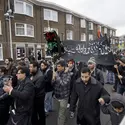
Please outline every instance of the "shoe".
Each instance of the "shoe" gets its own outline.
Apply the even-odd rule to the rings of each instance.
[[[67,104],[67,108],[71,107],[70,106],[70,104]]]

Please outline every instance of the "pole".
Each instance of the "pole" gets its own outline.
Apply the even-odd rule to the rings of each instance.
[[[11,58],[13,58],[13,54],[12,41],[12,33],[11,20],[11,16],[10,18],[11,14],[9,17],[9,35],[10,47],[10,52],[11,56],[10,54]],[[10,10],[10,0],[8,0],[8,10]]]

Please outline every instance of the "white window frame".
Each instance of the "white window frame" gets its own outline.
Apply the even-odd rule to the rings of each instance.
[[[93,34],[89,34],[89,41],[92,40],[93,40]]]
[[[107,34],[107,28],[105,26],[104,30],[104,34]]]
[[[48,9],[44,9],[43,13],[44,15],[44,20],[55,21],[53,22],[58,22],[58,12],[54,10]],[[45,12],[48,11],[50,12],[50,17],[47,17]],[[56,18],[54,20],[53,16],[54,18],[53,14],[56,14]]]
[[[89,22],[89,27],[90,25],[92,26],[88,28],[90,29],[88,30],[93,30],[93,23],[91,22]]]
[[[26,49],[25,44],[16,44],[16,60],[20,60],[22,58],[18,58],[17,55],[17,49],[19,46],[19,48],[23,47],[25,52],[24,57],[26,56]]]
[[[0,47],[1,55],[0,60],[3,60],[3,46],[0,42]]]
[[[80,20],[81,28],[86,28],[86,20],[85,19],[82,19]]]
[[[86,34],[85,33],[81,33],[81,41],[86,41]]]
[[[30,4],[26,2],[20,0],[16,0],[14,1],[15,7],[15,13],[20,14],[26,15],[32,17],[33,17],[33,4]],[[19,12],[17,12],[16,8],[17,10],[16,6],[16,2],[24,3],[23,4],[23,13]],[[32,13],[31,11],[32,14],[31,15],[27,14],[26,5],[27,5],[31,6],[32,10],[31,9]]]
[[[0,19],[0,35],[2,35],[2,23]]]
[[[67,40],[73,40],[73,31],[72,30],[66,30],[66,38]],[[70,33],[68,34],[68,33]],[[70,35],[69,34],[70,34]],[[69,35],[69,36],[68,36]]]
[[[66,24],[72,24],[73,25],[74,24],[74,20],[73,15],[69,14],[66,14]],[[71,19],[68,19],[69,18]]]
[[[30,37],[34,37],[34,25],[21,23],[15,23],[15,31],[15,36],[23,36]],[[24,35],[22,35],[16,34],[17,33],[17,29],[16,24],[23,24],[24,26]],[[27,32],[27,26],[29,25],[33,27],[33,35],[28,35]]]

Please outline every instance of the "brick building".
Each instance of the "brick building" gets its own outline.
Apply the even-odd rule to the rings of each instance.
[[[12,38],[12,50],[13,58],[16,60],[24,56],[29,56],[32,51],[36,57],[38,53],[36,52],[41,51],[42,55],[45,55],[45,42],[43,34],[44,31],[51,30],[56,30],[61,40],[76,40],[87,41],[95,39],[97,39],[97,31],[99,28],[102,34],[106,34],[109,36],[115,36],[116,32],[116,29],[110,27],[97,21],[91,19],[85,16],[79,14],[60,6],[56,5],[52,3],[45,2],[41,2],[34,0],[14,0],[15,9],[14,14],[14,18],[11,18]],[[9,22],[6,18],[4,14],[6,14],[8,9],[7,8],[8,3],[6,2],[9,0],[0,0],[0,59],[2,62],[5,58],[10,56],[10,35],[11,35],[9,30],[10,28]]]

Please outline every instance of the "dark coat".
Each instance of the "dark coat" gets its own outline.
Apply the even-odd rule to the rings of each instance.
[[[35,98],[37,98],[45,96],[45,86],[44,77],[41,71],[39,69],[37,72],[33,77],[32,81],[35,87]]]
[[[52,83],[52,79],[53,71],[49,68],[48,68],[44,71],[42,71],[42,72],[44,76],[45,90],[45,92],[51,92],[53,89]]]
[[[77,100],[79,99],[78,108],[78,113],[77,115],[80,120],[84,118],[88,121],[89,121],[88,125],[97,125],[96,122],[97,122],[96,119],[98,116],[98,112],[100,109],[100,105],[98,101],[99,98],[104,96],[108,96],[108,93],[107,92],[102,86],[95,78],[91,77],[91,79],[89,81],[87,85],[85,85],[81,79],[78,79],[75,84],[73,90],[71,97],[70,109],[73,113],[75,111],[76,105]]]
[[[105,114],[110,114],[112,125],[119,125],[125,115],[125,98],[121,95],[116,93],[116,95],[115,93],[112,97],[111,95],[111,100],[109,105],[103,105],[101,108],[102,112]],[[115,102],[121,102],[119,103],[123,104],[124,108],[123,112],[119,113],[116,112],[113,108],[112,104],[115,100]]]
[[[34,94],[35,93],[34,90],[34,86],[31,81],[30,79],[26,78],[26,79],[20,82],[18,80],[18,85],[12,90],[11,95],[13,97],[14,101],[11,111],[10,118],[7,125],[15,125],[14,123],[14,122],[17,123],[16,125],[31,125],[31,119],[33,106]]]
[[[94,72],[91,74],[93,78],[94,77],[98,82],[99,80],[99,84],[100,82],[103,86],[104,84],[104,77],[102,71],[99,69],[95,68]]]

